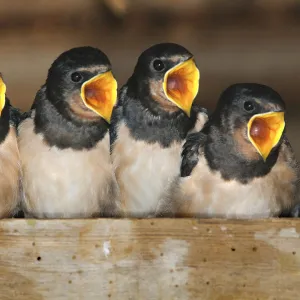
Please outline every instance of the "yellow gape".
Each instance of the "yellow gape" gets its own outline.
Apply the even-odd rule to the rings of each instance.
[[[194,100],[198,92],[199,86],[200,74],[199,70],[196,65],[193,58],[177,65],[165,73],[163,85],[164,92],[168,99],[176,105],[181,109],[190,117],[190,111]]]
[[[265,161],[269,155],[271,151],[278,143],[281,137],[285,127],[284,112],[267,112],[269,113],[258,114],[254,115],[248,122],[248,137],[251,142],[260,154]]]
[[[2,112],[2,111],[5,105],[6,90],[6,86],[1,77],[0,75],[0,117]]]
[[[114,77],[111,71],[98,75],[83,83],[81,90],[81,97],[85,105],[90,109],[99,115],[109,123],[110,121],[113,109],[117,101],[117,82]]]

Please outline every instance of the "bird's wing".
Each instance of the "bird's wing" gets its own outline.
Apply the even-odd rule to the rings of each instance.
[[[186,141],[183,146],[182,155],[181,153],[182,158],[181,167],[180,174],[181,172],[181,177],[185,177],[190,176],[190,175],[194,168],[197,164],[199,159],[200,149],[204,144],[207,138],[206,134],[201,131],[200,132],[192,133],[187,136]]]
[[[124,97],[126,93],[127,89],[127,86],[123,86],[119,91],[118,100],[117,104],[112,113],[111,122],[109,130],[110,140],[111,150],[114,143],[117,138],[117,127],[119,122],[122,118],[123,112],[123,105]]]
[[[45,84],[44,87],[43,85],[39,91],[38,91],[31,107],[30,110],[23,113],[21,113],[20,119],[18,125],[28,118],[32,118],[33,116],[34,110],[35,112],[37,102],[44,97],[45,93],[45,88],[46,90]]]
[[[197,104],[193,104],[192,109],[194,113],[195,111],[197,117],[196,122],[194,126],[189,132],[190,133],[188,134],[193,133],[200,131],[209,119],[210,113],[207,109]]]
[[[194,105],[193,103],[192,109],[197,113],[203,113],[209,116],[211,115],[209,114],[211,114],[209,110],[201,106],[197,103],[195,103]]]
[[[285,147],[285,158],[287,163],[291,169],[295,172],[297,180],[292,183],[296,185],[295,199],[293,199],[293,205],[287,209],[284,210],[280,215],[280,217],[295,217],[299,218],[300,216],[300,165],[295,156],[295,154],[290,143],[286,137],[285,136],[283,143]]]
[[[9,117],[10,125],[15,127],[17,128],[22,119],[22,116],[23,114],[20,109],[13,107],[10,103],[8,99],[9,105]]]

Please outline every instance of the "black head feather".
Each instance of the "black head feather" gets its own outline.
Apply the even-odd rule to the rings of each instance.
[[[77,150],[93,148],[97,142],[103,138],[108,129],[108,125],[106,121],[96,114],[92,118],[88,119],[77,115],[71,108],[70,100],[75,99],[71,97],[80,97],[80,92],[82,84],[93,77],[101,73],[111,70],[111,65],[109,60],[105,54],[98,49],[89,47],[74,48],[61,54],[53,63],[48,72],[48,76],[45,84],[38,92],[32,107],[35,111],[35,129],[36,133],[42,133],[47,143],[51,146],[55,146],[61,149],[68,148],[72,148]],[[83,104],[81,110],[91,112]]]
[[[187,49],[180,45],[173,43],[161,43],[153,46],[142,52],[138,59],[137,63],[135,67],[133,77],[136,77],[142,84],[143,80],[148,81],[149,78],[160,78],[164,73],[175,65],[188,59],[193,56]],[[158,60],[161,60],[162,65],[157,71],[156,66]]]
[[[235,179],[243,183],[246,183],[254,178],[263,176],[270,172],[277,160],[279,151],[281,144],[284,139],[284,134],[276,147],[275,146],[265,162],[259,155],[251,157],[246,157],[237,146],[238,144],[236,132],[240,129],[241,133],[240,138],[245,138],[244,145],[254,152],[252,144],[246,138],[247,123],[253,115],[273,111],[285,111],[285,105],[280,95],[268,86],[253,83],[233,84],[222,93],[216,108],[206,124],[200,134],[189,137],[184,148],[183,155],[182,176],[190,173],[190,169],[185,169],[187,165],[195,166],[195,158],[199,150],[195,151],[200,146],[209,166],[212,171],[219,171],[225,180]]]
[[[68,97],[73,93],[79,92],[82,84],[94,76],[98,74],[111,69],[111,65],[108,58],[101,50],[91,47],[80,47],[78,48],[74,48],[61,54],[53,63],[49,69],[47,79],[46,78],[45,90],[47,98],[59,111],[62,114],[71,121],[75,121],[74,115],[69,112]],[[74,81],[73,77],[75,73],[81,76],[79,80]],[[99,67],[103,67],[102,71],[95,69],[93,69]]]
[[[129,79],[119,96],[118,107],[115,112],[115,118],[117,114],[119,119],[124,119],[133,137],[138,140],[143,140],[152,143],[158,142],[164,147],[168,147],[175,141],[182,141],[186,136],[189,130],[193,128],[196,122],[198,109],[196,103],[192,107],[190,118],[183,111],[179,109],[166,98],[161,100],[156,101],[155,97],[161,92],[153,90],[157,83],[158,89],[162,86],[162,82],[167,71],[176,65],[191,58],[192,54],[186,49],[178,44],[168,43],[161,43],[153,46],[146,50],[140,55],[133,74]],[[114,133],[116,120],[112,124],[112,143],[116,137]],[[166,97],[162,94],[161,98]]]

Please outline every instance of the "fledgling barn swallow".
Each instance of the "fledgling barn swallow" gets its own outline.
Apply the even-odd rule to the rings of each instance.
[[[285,104],[279,94],[269,87],[258,84],[246,83],[232,85],[223,92],[220,98],[215,111],[200,132],[191,134],[187,139],[182,152],[181,177],[176,188],[174,188],[172,197],[173,201],[172,208],[176,216],[191,217],[254,218],[275,217],[299,204],[299,167],[285,133]]]
[[[206,110],[192,104],[198,92],[200,75],[192,54],[182,46],[171,43],[164,43],[152,46],[141,54],[135,67],[133,74],[122,88],[120,92],[117,106],[114,110],[110,130],[112,159],[116,176],[120,189],[122,209],[126,216],[135,217],[153,217],[161,214],[160,207],[167,197],[169,188],[173,179],[179,174],[181,157],[180,156],[182,145],[188,133],[195,129],[201,129],[207,118]]]
[[[0,177],[1,175],[0,184],[0,218],[12,217],[18,213],[20,200],[20,179],[21,173],[19,152],[17,142],[17,134],[16,129],[21,113],[10,105],[10,101],[6,96],[6,86],[0,73]]]
[[[110,158],[109,137],[108,129],[112,111],[117,99],[117,83],[112,73],[110,61],[104,53],[98,49],[90,47],[78,47],[62,53],[54,62],[49,70],[45,85],[38,92],[31,110],[27,118],[20,123],[19,130],[19,145],[23,174],[23,205],[26,217],[49,218],[68,218],[106,216],[115,216],[118,212],[118,189]]]

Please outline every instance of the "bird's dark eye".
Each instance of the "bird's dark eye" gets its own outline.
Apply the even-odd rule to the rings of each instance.
[[[153,66],[156,71],[163,71],[165,67],[164,63],[160,60],[159,59],[156,59],[155,61],[154,59]]]
[[[249,112],[253,111],[255,107],[254,106],[253,102],[249,101],[245,101],[247,102],[244,102],[244,109],[248,112]]]
[[[82,78],[82,76],[79,72],[75,72],[71,74],[71,80],[74,82],[80,82]]]

